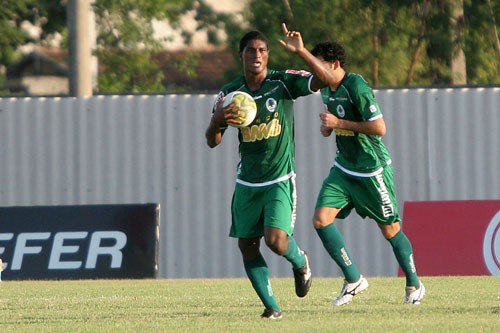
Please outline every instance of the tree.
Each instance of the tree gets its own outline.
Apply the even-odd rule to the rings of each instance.
[[[500,44],[496,25],[500,20],[500,2],[487,0],[249,0],[242,14],[243,21],[237,20],[235,15],[215,13],[203,0],[96,0],[94,6],[98,33],[96,53],[99,59],[99,93],[120,93],[163,92],[163,74],[154,56],[161,49],[161,42],[154,37],[152,21],[166,19],[175,26],[179,24],[179,16],[188,11],[194,11],[199,29],[207,29],[210,43],[217,44],[226,43],[229,51],[237,58],[239,37],[249,29],[259,29],[269,37],[271,44],[270,66],[278,69],[303,67],[303,63],[296,57],[285,51],[277,41],[282,37],[280,22],[286,22],[290,29],[302,31],[308,49],[320,40],[335,39],[345,44],[349,57],[348,69],[362,74],[374,86],[449,85],[453,81],[452,64],[460,49],[465,53],[467,83],[477,85],[500,83]],[[56,31],[67,37],[65,1],[49,0],[18,0],[4,2],[0,8],[0,85],[3,74],[2,69],[20,59],[18,47],[28,42],[41,44]],[[195,51],[175,65],[194,76],[192,68],[196,67],[200,57]],[[43,29],[39,40],[34,40],[20,28],[25,20]],[[463,4],[463,17],[457,16],[453,9],[456,3]],[[239,67],[225,73],[228,80],[241,72]],[[219,40],[216,32],[224,28],[229,40]],[[188,43],[192,36],[184,32],[183,36]],[[454,16],[460,19],[453,21]]]
[[[498,59],[499,54],[495,50],[495,24],[500,14],[500,3],[487,0],[463,0],[463,17],[454,21],[457,0],[359,0],[355,1],[341,0],[330,1],[314,0],[272,0],[264,1],[252,0],[248,2],[247,18],[251,27],[262,31],[270,38],[273,52],[269,65],[276,68],[291,67],[299,68],[304,65],[296,58],[282,50],[275,41],[281,37],[280,22],[287,22],[291,29],[301,31],[307,47],[311,48],[313,43],[326,39],[336,39],[344,44],[348,52],[349,70],[361,72],[374,86],[429,85],[451,84],[453,80],[452,64],[461,50],[465,53],[467,64],[467,79],[469,84],[491,84],[500,82]],[[230,42],[237,43],[235,35]]]
[[[155,38],[153,28],[154,20],[168,20],[174,27],[178,26],[180,16],[189,10],[196,11],[200,29],[207,27],[211,43],[220,43],[214,31],[224,25],[224,21],[230,21],[230,15],[217,14],[202,1],[190,0],[97,0],[93,5],[96,19],[97,35],[97,46],[93,53],[99,58],[98,91],[102,93],[141,93],[163,92],[165,89],[162,83],[164,76],[158,63],[153,60],[156,53],[161,50],[161,41]],[[0,64],[7,66],[19,60],[21,55],[17,48],[29,41],[40,44],[55,31],[67,37],[66,16],[66,2],[49,0],[17,0],[8,2],[0,8]],[[199,60],[199,54],[191,52],[181,61],[176,62],[176,66],[190,75]],[[32,22],[42,29],[40,40],[32,40],[20,27],[23,21]],[[185,40],[189,41],[190,37],[189,33],[183,33]],[[0,70],[0,84],[3,79]],[[61,46],[66,47],[67,41]]]
[[[102,67],[98,76],[99,93],[119,93],[164,92],[162,84],[163,74],[159,65],[151,61],[154,53],[159,52],[162,42],[154,38],[153,20],[168,20],[175,25],[180,15],[193,6],[193,0],[98,0],[94,5],[98,33],[96,54]]]
[[[480,0],[468,0],[464,2],[465,22],[465,50],[467,65],[467,75],[469,84],[484,84],[488,83],[492,84],[500,82],[500,51],[496,24],[500,21],[500,4],[498,1]]]
[[[33,0],[21,0],[4,3],[0,7],[0,88],[4,86],[5,82],[5,70],[7,66],[19,60],[21,55],[17,50],[17,47],[22,44],[27,43],[30,39],[29,35],[21,29],[21,25],[25,17],[29,16],[34,5],[35,1]]]
[[[146,92],[164,92],[165,88],[163,84],[164,75],[158,63],[153,60],[155,55],[162,49],[161,41],[154,36],[153,21],[168,20],[173,27],[179,27],[179,17],[188,11],[194,11],[198,29],[206,29],[209,43],[216,45],[222,43],[217,36],[217,29],[235,27],[232,15],[217,13],[201,0],[100,0],[95,3],[94,8],[98,30],[98,37],[96,54],[103,65],[98,76],[99,92],[103,93]],[[186,52],[184,59],[178,59],[174,65],[180,71],[191,77],[197,76],[192,69],[196,67],[199,61],[199,54],[195,52]],[[192,35],[185,31],[182,34],[188,46]],[[183,91],[185,87],[177,87]]]

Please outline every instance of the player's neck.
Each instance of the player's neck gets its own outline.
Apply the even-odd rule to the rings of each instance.
[[[330,88],[332,91],[336,91],[347,74],[347,72],[343,69],[337,69],[337,70],[334,75],[335,79],[335,81],[330,84]]]
[[[245,73],[245,80],[246,84],[251,91],[256,91],[260,89],[263,83],[267,76],[268,71],[266,70],[258,73],[248,72]]]

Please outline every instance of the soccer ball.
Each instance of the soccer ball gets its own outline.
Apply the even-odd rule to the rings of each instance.
[[[241,124],[234,124],[228,123],[228,125],[239,128],[248,126],[255,118],[257,111],[257,106],[252,96],[245,92],[239,91],[235,91],[226,95],[223,105],[224,108],[234,102],[235,102],[236,106],[238,109],[238,116],[237,120],[241,121]]]

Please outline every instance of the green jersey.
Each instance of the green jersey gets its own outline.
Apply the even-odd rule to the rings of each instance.
[[[348,173],[357,176],[368,176],[380,173],[383,167],[391,163],[389,153],[382,141],[381,136],[375,135],[369,135],[341,129],[335,129],[337,150],[335,161],[335,166]],[[337,89],[333,91],[328,87],[322,89],[321,92],[323,102],[327,107],[330,112],[339,118],[356,122],[371,121],[375,120],[383,116],[374,95],[373,91],[366,81],[359,74],[347,73]]]
[[[269,70],[265,80],[258,91],[250,91],[246,85],[243,75],[224,86],[219,93],[216,103],[224,96],[233,91],[239,90],[249,93],[254,99],[257,105],[257,113],[253,122],[246,127],[238,129],[240,159],[237,174],[237,182],[249,186],[262,186],[288,179],[295,173],[294,111],[293,106],[296,98],[314,93],[310,88],[310,82],[313,76],[310,72],[289,70],[285,71]]]

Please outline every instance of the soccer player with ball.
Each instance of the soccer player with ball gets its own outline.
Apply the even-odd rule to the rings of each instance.
[[[281,309],[276,300],[270,284],[268,266],[260,251],[260,243],[263,236],[266,245],[276,254],[282,256],[291,263],[295,279],[295,290],[298,297],[305,297],[311,285],[311,271],[307,254],[299,247],[293,236],[296,212],[294,119],[293,102],[299,97],[308,95],[325,86],[330,74],[319,60],[304,48],[300,32],[290,31],[282,24],[284,39],[279,42],[289,51],[294,53],[302,58],[312,72],[293,70],[280,71],[268,69],[269,43],[265,35],[257,31],[250,31],[241,38],[239,45],[239,52],[243,67],[243,75],[223,86],[215,101],[210,122],[205,133],[208,146],[212,148],[220,144],[228,125],[238,127],[240,159],[231,207],[232,217],[230,236],[238,239],[238,245],[242,255],[245,270],[250,281],[265,308],[261,318],[278,319],[282,317]],[[246,126],[240,126],[244,120],[238,106],[241,102],[224,103],[225,97],[236,91],[241,91],[250,95],[256,103],[257,111],[254,120]]]

